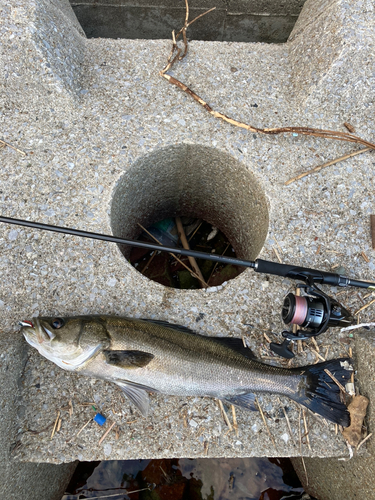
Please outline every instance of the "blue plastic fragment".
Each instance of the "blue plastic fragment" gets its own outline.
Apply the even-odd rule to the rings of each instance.
[[[99,413],[97,413],[93,419],[96,422],[101,426],[106,422],[106,418],[102,415]]]

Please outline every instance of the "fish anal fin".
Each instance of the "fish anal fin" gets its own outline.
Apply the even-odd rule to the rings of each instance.
[[[239,395],[232,396],[232,395],[224,397],[222,400],[226,402],[252,411],[258,411],[258,409],[256,405],[255,404],[255,398],[256,398],[255,394],[251,393],[248,393]]]
[[[136,385],[119,382],[115,382],[122,390],[128,399],[138,408],[142,415],[142,416],[147,417],[149,409],[149,397],[146,391],[142,388]]]
[[[126,369],[137,368],[141,368],[147,366],[154,357],[154,355],[146,352],[134,350],[104,350],[103,353],[106,359],[106,362],[111,365]]]

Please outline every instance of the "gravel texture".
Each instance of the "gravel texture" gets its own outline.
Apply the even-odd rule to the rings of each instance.
[[[374,212],[374,153],[360,155],[285,187],[284,182],[299,173],[357,148],[347,143],[300,136],[262,137],[216,120],[188,96],[158,76],[168,57],[172,43],[164,40],[85,40],[67,2],[34,2],[19,0],[2,6],[1,113],[2,138],[28,153],[24,157],[9,148],[0,149],[0,196],[3,215],[111,234],[111,201],[114,188],[134,165],[142,165],[142,158],[166,147],[202,149],[208,162],[216,155],[231,155],[234,163],[228,163],[228,178],[240,169],[253,175],[268,203],[269,232],[259,257],[277,261],[276,251],[284,262],[329,270],[341,265],[351,277],[374,280],[375,261],[370,239],[369,215]],[[152,416],[143,420],[130,406],[115,386],[66,373],[31,350],[24,374],[17,429],[21,443],[14,455],[18,460],[56,463],[83,460],[172,457],[297,456],[348,456],[346,445],[334,427],[309,414],[310,445],[294,446],[277,398],[265,396],[261,401],[276,448],[271,442],[259,414],[237,410],[238,435],[228,430],[213,400],[151,396]],[[294,284],[281,278],[256,274],[250,269],[218,289],[187,291],[166,288],[143,277],[125,259],[116,245],[4,225],[0,226],[0,274],[3,285],[0,291],[1,335],[11,342],[19,337],[18,320],[40,315],[114,314],[168,320],[210,335],[244,336],[258,356],[271,357],[263,332],[281,332],[280,310],[283,298]],[[350,122],[362,137],[374,141],[373,104],[373,28],[372,1],[307,1],[288,44],[279,45],[203,42],[190,42],[188,55],[172,72],[216,109],[255,126],[305,125],[344,131],[343,122]],[[321,355],[329,359],[349,352],[350,334],[334,330],[318,339]],[[121,427],[118,441],[113,430],[99,447],[98,441],[105,430],[92,423],[76,438],[77,431],[95,414],[85,403],[92,402],[104,415]],[[370,300],[363,291],[353,289],[340,292],[339,300],[354,311]],[[299,439],[299,412],[293,403],[282,397],[281,404],[287,407],[295,441]],[[314,348],[306,346],[304,354],[297,357],[294,365],[315,363]],[[51,439],[51,427],[60,409],[62,420],[61,430]],[[360,314],[360,321],[373,320],[373,305]],[[138,172],[140,192],[148,179]],[[74,409],[72,417],[65,409],[71,399]],[[183,161],[176,175],[185,176]],[[248,188],[239,182],[241,197]],[[280,335],[266,334],[273,340],[280,340]],[[218,183],[212,178],[213,194]],[[163,163],[156,166],[165,175]]]

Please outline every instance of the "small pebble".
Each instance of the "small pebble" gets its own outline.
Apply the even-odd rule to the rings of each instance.
[[[289,435],[286,433],[284,433],[284,434],[280,436],[283,441],[287,444],[289,440]]]
[[[104,454],[105,456],[109,456],[111,454],[112,450],[112,445],[108,443],[105,443],[103,447]]]
[[[15,230],[11,230],[8,235],[8,239],[11,241],[15,241],[17,239],[19,232],[20,231]]]

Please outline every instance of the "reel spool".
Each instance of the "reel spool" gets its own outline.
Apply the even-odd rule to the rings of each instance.
[[[306,295],[299,296],[292,293],[288,293],[285,298],[282,308],[281,315],[283,322],[288,325],[297,325],[302,328],[295,334],[290,331],[283,331],[282,334],[285,339],[282,344],[272,342],[270,346],[271,350],[282,357],[291,358],[295,356],[288,347],[291,341],[298,340],[305,340],[309,338],[317,336],[324,332],[330,327],[345,327],[353,324],[355,320],[349,311],[334,299],[330,297],[313,285],[297,284],[298,288],[305,289]]]
[[[298,296],[290,292],[285,298],[282,308],[282,319],[285,324],[295,324],[303,327],[318,328],[322,322],[326,313],[324,303],[312,297],[304,296]]]

